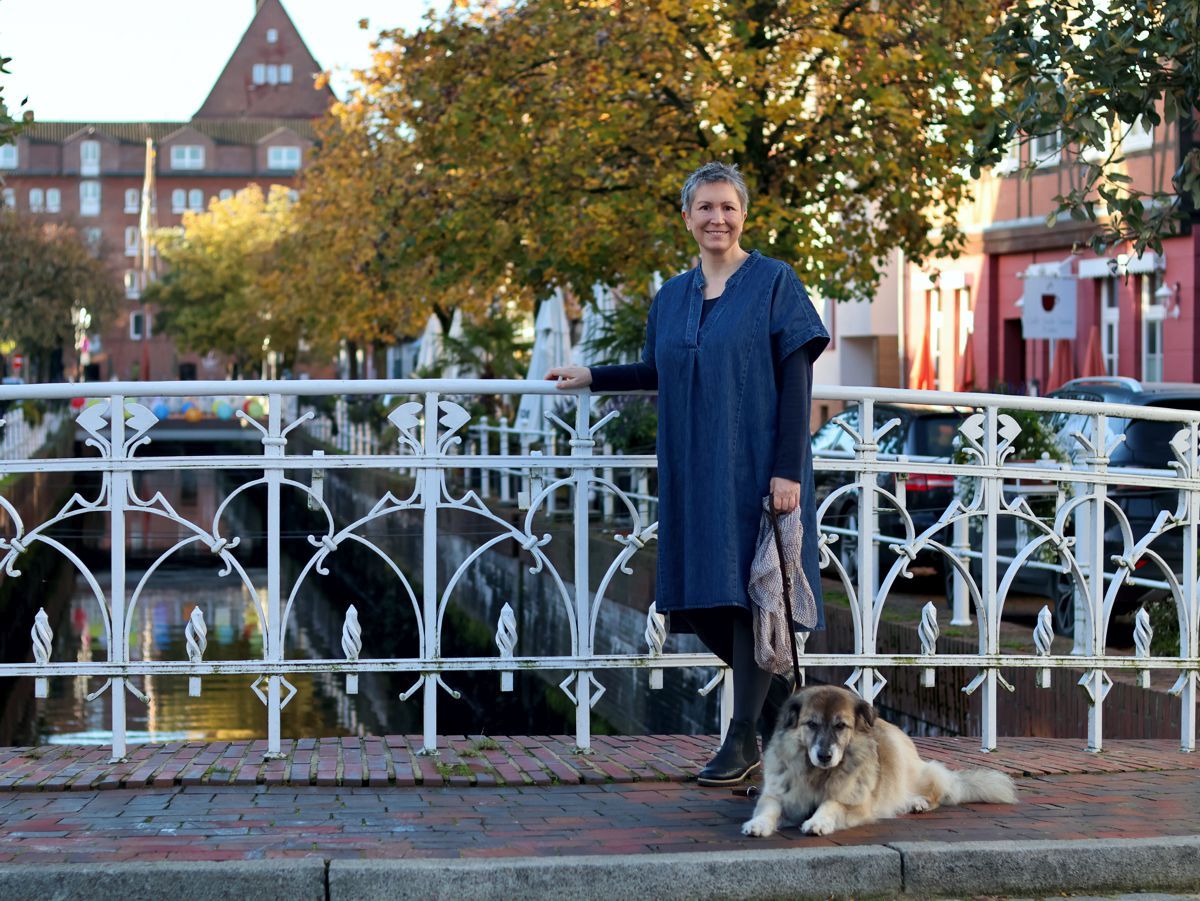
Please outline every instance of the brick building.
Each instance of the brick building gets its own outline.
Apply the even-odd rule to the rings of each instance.
[[[330,89],[314,90],[313,78],[322,71],[279,0],[255,0],[254,16],[199,111],[187,122],[38,122],[21,132],[14,146],[0,147],[0,174],[3,178],[3,203],[20,211],[73,222],[118,272],[128,302],[109,329],[88,339],[88,378],[220,378],[224,368],[217,358],[178,353],[169,338],[154,332],[154,310],[140,303],[139,228],[147,139],[152,139],[156,152],[154,217],[158,226],[179,225],[185,210],[204,210],[213,199],[227,197],[251,183],[293,185],[314,143],[314,122],[334,99]],[[67,359],[68,374],[78,363]]]

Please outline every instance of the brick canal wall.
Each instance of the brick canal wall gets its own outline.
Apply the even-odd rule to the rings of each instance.
[[[883,671],[888,682],[878,700],[890,718],[917,734],[979,735],[982,731],[979,693],[967,696],[962,689],[976,674],[967,668],[938,668],[935,687],[925,688],[920,685],[920,668],[894,668]],[[1088,699],[1078,682],[1083,670],[1053,670],[1051,688],[1043,689],[1034,684],[1036,670],[1012,668],[1001,672],[1016,690],[1012,693],[1002,690],[998,701],[998,731],[999,735],[1056,738],[1078,738],[1087,736]],[[1105,738],[1134,739],[1177,739],[1180,734],[1180,702],[1166,692],[1176,673],[1159,675],[1153,688],[1141,689],[1124,674],[1112,674],[1115,681],[1103,705]],[[845,652],[854,647],[853,618],[848,608],[831,604],[826,606],[827,632],[813,636],[806,650],[812,653]],[[880,653],[920,653],[920,644],[915,625],[882,621],[877,632]],[[970,654],[978,652],[977,640],[942,636],[937,643],[939,654]],[[812,681],[841,684],[848,677],[851,668],[811,668],[807,673]]]

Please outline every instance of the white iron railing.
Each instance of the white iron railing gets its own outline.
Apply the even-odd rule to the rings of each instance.
[[[313,671],[345,674],[350,694],[362,672],[405,672],[417,678],[400,699],[422,692],[424,747],[437,749],[439,692],[445,673],[495,671],[507,690],[516,671],[557,671],[576,712],[576,743],[584,751],[591,745],[591,709],[605,688],[597,675],[612,669],[647,669],[650,688],[661,687],[664,668],[720,666],[711,654],[664,652],[664,620],[650,608],[641,654],[597,654],[596,625],[612,580],[656,534],[645,479],[633,478],[634,492],[617,487],[613,470],[651,471],[654,457],[597,454],[603,428],[614,412],[594,421],[588,392],[576,392],[572,422],[548,413],[561,453],[456,453],[472,417],[455,399],[475,395],[564,394],[548,382],[460,380],[304,381],[2,386],[0,399],[90,397],[102,401],[82,409],[76,420],[94,456],[0,460],[0,475],[39,471],[101,474],[94,498],[77,492],[53,517],[28,524],[1,493],[0,506],[8,515],[0,563],[9,578],[19,577],[20,555],[34,542],[43,542],[72,564],[91,587],[104,622],[108,658],[89,662],[53,661],[51,626],[43,613],[31,624],[34,663],[0,664],[0,676],[34,677],[37,696],[45,698],[50,677],[98,676],[108,680],[90,699],[110,690],[114,758],[126,755],[125,692],[142,695],[132,678],[187,675],[194,695],[208,674],[239,673],[258,676],[252,687],[267,708],[268,755],[280,752],[280,712],[295,694],[287,675]],[[849,428],[853,452],[814,461],[818,472],[839,472],[844,482],[821,501],[820,558],[826,575],[842,583],[854,621],[854,646],[841,653],[806,654],[808,666],[854,668],[847,684],[870,701],[886,686],[881,668],[917,667],[930,685],[938,668],[965,667],[978,673],[963,690],[980,693],[984,749],[996,748],[997,703],[1005,669],[1034,668],[1045,686],[1053,670],[1081,670],[1089,704],[1088,747],[1101,748],[1109,671],[1174,670],[1182,714],[1181,746],[1195,749],[1198,656],[1197,538],[1200,527],[1200,412],[1001,396],[817,386],[815,398],[859,405],[861,429]],[[130,659],[129,617],[159,564],[187,546],[202,546],[259,598],[222,516],[235,496],[254,486],[266,486],[266,586],[261,608],[263,658],[206,662],[204,616],[195,612],[187,631],[187,660]],[[302,583],[351,540],[387,557],[363,532],[369,525],[404,511],[421,516],[423,556],[418,597],[405,573],[391,561],[399,602],[412,605],[419,633],[420,656],[401,659],[370,656],[369,628],[350,607],[341,637],[342,659],[291,659],[284,644],[287,623]],[[442,654],[443,617],[455,584],[487,551],[511,540],[535,561],[531,571],[550,581],[569,621],[569,654],[518,653],[511,609],[499,618],[496,656],[447,657]],[[260,432],[262,456],[138,456],[159,422],[147,403],[150,398],[227,394],[234,383],[240,392],[268,399],[261,422],[238,413],[244,425]],[[913,654],[879,653],[876,634],[887,600],[914,561],[933,553],[956,577],[955,622],[971,622],[966,600],[976,616],[979,650],[974,654],[937,654],[937,610],[927,604]],[[1000,617],[1018,571],[1032,565],[1055,568],[1076,585],[1076,647],[1071,654],[1051,654],[1049,611],[1042,610],[1029,653],[1000,653]],[[289,435],[313,421],[312,411],[300,414],[308,397],[354,395],[390,395],[397,446],[389,451],[356,438],[353,452],[289,453]],[[1139,616],[1135,656],[1109,655],[1105,643],[1119,588],[1147,563],[1156,575],[1139,572],[1137,579],[1171,593],[1180,624],[1179,654],[1151,657],[1145,612]],[[964,409],[960,461],[882,455],[878,443],[896,424],[879,404],[951,404]],[[133,491],[132,473],[169,469],[256,470],[259,475],[228,493],[211,522],[189,522],[160,493],[146,500]],[[387,491],[356,521],[337,523],[321,492],[327,472],[335,470],[398,470],[415,474],[415,489],[403,500]],[[1073,463],[1016,462],[1011,459],[1020,429],[1006,408],[1075,415],[1087,424],[1068,438],[1082,450]],[[1109,468],[1113,418],[1174,423],[1171,470],[1133,472]],[[292,584],[285,585],[281,556],[281,497],[299,491],[327,519],[324,533],[310,536],[311,555]],[[126,576],[126,517],[133,513],[166,518],[188,534],[162,554],[131,589]],[[50,534],[52,527],[75,516],[107,515],[112,588],[107,592],[80,557]],[[451,510],[477,517],[496,531],[473,550],[445,584],[440,584],[436,558],[440,515]],[[962,487],[931,524],[918,532],[908,508],[905,480],[926,475],[954,476]],[[1129,485],[1175,491],[1178,502],[1160,511],[1146,534],[1133,534],[1127,514],[1107,496],[1112,487]],[[614,559],[596,585],[589,577],[589,522],[614,502],[628,516],[626,533],[614,536]],[[572,519],[573,571],[560,574],[545,550],[552,535],[535,533],[535,517],[557,495]],[[524,495],[526,514],[514,526],[491,491],[475,489],[504,474],[520,483],[508,496]],[[1174,567],[1151,544],[1173,530],[1182,535],[1185,552]],[[852,534],[859,549],[882,547],[882,567],[873,553],[859,553],[851,576],[836,543]],[[1035,516],[1026,498],[1032,484],[1056,499],[1053,519]],[[999,538],[1004,520],[1020,524],[1023,543],[1006,549]],[[832,521],[852,497],[857,518],[853,534]],[[897,516],[898,534],[881,536],[878,516],[889,511]],[[1115,525],[1122,535],[1120,550],[1106,557],[1105,533]],[[722,699],[729,699],[729,675],[720,668],[704,691],[723,685]],[[460,495],[446,475],[452,471],[468,475]]]

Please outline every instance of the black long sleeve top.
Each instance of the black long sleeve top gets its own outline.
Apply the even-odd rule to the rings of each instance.
[[[776,379],[780,389],[778,417],[778,437],[773,472],[774,476],[798,482],[802,481],[805,457],[809,452],[808,425],[810,420],[812,377],[812,358],[803,346],[776,366]],[[658,374],[655,368],[643,362],[629,364],[591,367],[592,389],[598,391],[658,390]],[[720,298],[705,299],[701,313],[701,325]]]

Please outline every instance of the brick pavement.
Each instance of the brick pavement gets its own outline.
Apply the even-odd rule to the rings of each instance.
[[[1078,742],[1008,739],[999,754],[983,756],[969,739],[919,739],[925,756],[959,764],[984,762],[1017,775],[1021,804],[951,807],[812,839],[791,829],[769,840],[745,840],[737,830],[754,803],[725,789],[708,789],[680,779],[695,762],[684,753],[689,747],[708,754],[713,738],[644,737],[596,742],[608,750],[584,761],[566,752],[566,739],[510,739],[474,757],[469,743],[437,760],[424,757],[395,772],[395,780],[372,784],[372,753],[392,763],[405,759],[394,740],[337,740],[334,775],[354,784],[322,785],[322,741],[294,751],[309,763],[257,765],[254,780],[245,764],[226,767],[221,782],[189,781],[170,746],[146,746],[120,767],[84,763],[92,757],[34,756],[5,748],[0,766],[8,790],[0,793],[0,862],[35,864],[140,860],[226,860],[298,857],[347,858],[517,857],[867,845],[891,842],[1158,837],[1200,833],[1200,762],[1165,742],[1116,742],[1101,756],[1080,752]],[[670,761],[679,776],[636,777],[646,761]],[[193,760],[238,760],[213,746],[198,746]],[[299,784],[285,784],[293,765],[308,773]],[[344,764],[357,750],[363,774]],[[509,766],[530,779],[502,776]],[[610,768],[619,776],[592,777]],[[519,746],[525,753],[499,758]]]

